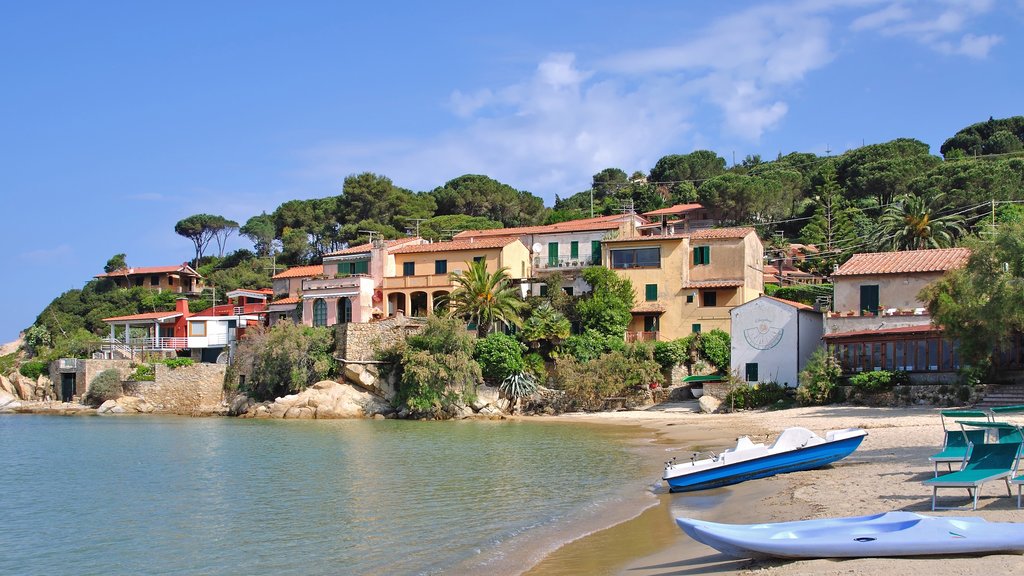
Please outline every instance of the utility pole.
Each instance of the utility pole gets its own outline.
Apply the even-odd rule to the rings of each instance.
[[[428,219],[422,218],[416,218],[411,220],[415,223],[415,237],[420,237],[420,224]],[[407,230],[407,232],[411,232],[411,230]]]

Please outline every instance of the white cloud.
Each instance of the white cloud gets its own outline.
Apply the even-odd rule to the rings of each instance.
[[[1001,42],[1002,38],[995,35],[978,35],[965,31],[971,24],[972,20],[991,11],[994,5],[993,0],[941,0],[936,2],[894,2],[879,10],[854,20],[850,27],[853,31],[875,31],[886,36],[909,38],[938,52],[945,54],[967,56],[980,59],[987,57],[991,48]]]

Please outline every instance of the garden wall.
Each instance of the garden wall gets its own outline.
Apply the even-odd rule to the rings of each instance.
[[[226,365],[205,363],[179,367],[173,369],[159,363],[155,367],[155,381],[126,382],[124,386],[125,394],[142,398],[153,404],[158,412],[193,415],[219,413],[222,409],[223,393]]]

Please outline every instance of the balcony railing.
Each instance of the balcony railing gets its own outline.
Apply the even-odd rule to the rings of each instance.
[[[627,331],[625,335],[625,341],[631,343],[635,342],[658,341],[658,331]]]
[[[433,288],[451,288],[452,284],[450,277],[446,274],[438,274],[434,275],[423,275],[407,276],[389,277],[384,279],[383,285],[385,289]]]
[[[302,290],[332,289],[341,288],[359,288],[362,278],[368,278],[370,276],[363,274],[329,278],[316,278],[304,279],[302,282]]]
[[[535,259],[534,265],[537,270],[572,270],[600,264],[600,257],[595,258],[539,258]]]

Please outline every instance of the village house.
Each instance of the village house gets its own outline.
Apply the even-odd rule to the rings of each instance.
[[[643,217],[649,222],[638,227],[640,233],[646,235],[667,235],[684,234],[694,230],[713,227],[714,223],[709,210],[699,203],[685,203],[644,213]]]
[[[763,295],[731,309],[731,372],[749,382],[775,382],[791,387],[798,386],[798,374],[806,365],[814,351],[822,346],[823,324],[823,313],[805,304]]]
[[[109,279],[120,288],[144,287],[160,292],[166,291],[184,294],[199,294],[204,288],[202,276],[186,263],[174,266],[166,266],[127,268],[97,275],[96,279]]]
[[[961,364],[956,344],[943,338],[941,327],[933,325],[925,304],[919,296],[922,289],[940,278],[948,271],[963,267],[971,254],[965,247],[897,252],[856,254],[833,274],[834,290],[833,312],[826,319],[824,338],[846,373],[877,370],[901,370],[910,373],[912,380],[950,378]]]
[[[757,297],[762,291],[763,246],[754,229],[750,227],[696,229],[686,234],[670,234],[611,239],[603,243],[603,263],[621,276],[632,280],[636,293],[636,300],[627,334],[627,340],[671,340],[695,333],[719,328],[728,332],[730,328],[730,310]]]

